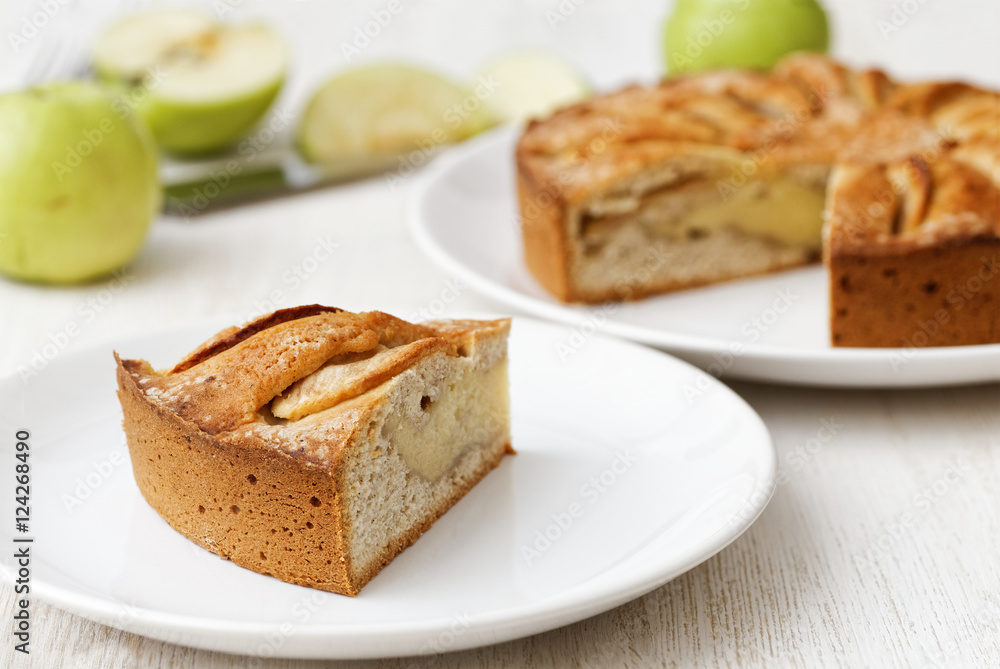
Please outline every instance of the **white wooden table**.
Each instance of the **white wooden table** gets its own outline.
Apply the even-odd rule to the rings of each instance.
[[[758,522],[728,549],[668,585],[613,611],[562,629],[506,644],[426,659],[347,663],[342,666],[690,666],[703,667],[811,666],[1000,667],[1000,386],[886,391],[802,389],[736,382],[731,385],[763,416],[777,444],[782,477],[776,495]],[[447,313],[474,310],[510,311],[473,293],[424,259],[405,232],[403,214],[411,183],[393,189],[379,178],[319,192],[223,212],[189,222],[165,217],[157,222],[146,248],[120,281],[70,288],[47,288],[0,281],[0,375],[11,374],[71,322],[78,326],[63,350],[67,351],[224,312],[242,318],[265,310],[318,301],[352,309],[403,307],[413,313],[447,301]],[[562,4],[567,19],[549,26],[561,3],[543,0],[486,4],[429,0],[409,4],[354,62],[408,56],[458,76],[468,76],[477,62],[517,46],[540,46],[579,63],[600,89],[658,72],[658,29],[668,3],[598,0]],[[834,11],[837,53],[856,62],[877,62],[897,73],[912,75],[962,75],[1000,86],[1000,2],[928,2],[828,2]],[[73,667],[242,667],[248,658],[203,652],[133,636],[34,602],[32,656],[14,654],[11,643],[13,594],[7,586],[0,591],[0,666]],[[267,15],[295,40],[296,72],[277,107],[295,112],[307,90],[327,72],[346,66],[340,47],[382,2],[357,3],[353,8],[307,0],[293,4],[238,3],[231,16]],[[108,9],[84,1],[67,7],[28,46],[41,49],[60,21],[97,26]],[[0,19],[3,35],[38,7],[23,1]],[[27,51],[0,55],[7,81],[32,53]],[[885,32],[896,4],[919,6],[895,31]],[[273,660],[266,667],[308,667],[321,663]],[[326,261],[306,262],[319,248],[335,247]],[[819,440],[820,427],[836,425],[832,439]]]

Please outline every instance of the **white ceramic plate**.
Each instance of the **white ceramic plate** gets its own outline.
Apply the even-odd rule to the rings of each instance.
[[[15,429],[30,428],[31,474],[32,595],[98,622],[167,641],[208,649],[264,656],[347,658],[407,655],[475,647],[542,632],[606,611],[658,587],[715,554],[742,533],[758,515],[774,490],[776,460],[770,438],[760,418],[734,393],[694,367],[651,349],[603,337],[590,338],[563,359],[559,351],[572,335],[569,328],[517,318],[510,341],[514,457],[510,457],[352,599],[288,584],[235,566],[194,545],[167,526],[143,500],[135,484],[123,442],[111,351],[148,359],[156,368],[168,365],[217,328],[204,325],[123,342],[54,360],[41,375],[25,385],[18,377],[0,381],[0,405],[10,408],[1,417],[3,463],[12,477]],[[3,518],[13,519],[12,493],[3,499]],[[11,551],[4,550],[6,579],[10,580]],[[4,522],[5,547],[14,529]]]
[[[717,375],[817,386],[918,386],[1000,381],[1000,345],[897,349],[860,349],[834,348],[829,345],[827,279],[819,266],[627,303],[611,303],[594,307],[564,305],[547,294],[529,273],[523,262],[515,193],[513,154],[518,128],[503,128],[455,149],[431,166],[410,208],[410,226],[419,244],[440,266],[480,292],[525,312],[574,325],[584,333],[596,330],[663,348]]]

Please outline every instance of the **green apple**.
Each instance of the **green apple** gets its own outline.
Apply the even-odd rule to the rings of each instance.
[[[725,67],[770,68],[785,55],[798,50],[826,52],[830,40],[826,13],[816,0],[677,0],[673,14],[666,21],[663,32],[666,68],[671,75]]]
[[[195,155],[216,152],[230,147],[250,131],[270,107],[284,83],[288,62],[285,45],[273,31],[262,25],[227,26],[201,14],[188,11],[162,11],[131,16],[119,21],[99,38],[93,54],[94,68],[103,79],[122,83],[130,87],[129,99],[152,131],[160,146],[168,152],[183,155]]]
[[[557,108],[577,102],[590,96],[591,89],[577,70],[558,58],[544,53],[531,51],[513,53],[491,62],[479,72],[482,79],[497,83],[496,91],[486,100],[487,106],[499,122],[528,119],[546,115]]]
[[[430,151],[442,145],[462,140],[494,124],[484,102],[496,90],[488,81],[480,81],[470,88],[460,86],[431,72],[408,66],[387,64],[361,68],[335,76],[319,88],[308,103],[297,133],[297,145],[304,158],[316,163],[359,162],[391,158],[415,150]]]
[[[0,96],[0,223],[0,272],[21,280],[52,283],[79,282],[101,277],[123,266],[138,252],[161,202],[156,145],[143,124],[106,89],[98,84],[78,82],[52,84]]]

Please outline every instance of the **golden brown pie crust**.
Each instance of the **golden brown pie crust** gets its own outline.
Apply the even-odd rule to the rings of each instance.
[[[824,255],[831,276],[831,341],[836,346],[916,346],[994,343],[1000,341],[1000,281],[995,270],[1000,228],[1000,94],[960,82],[897,83],[878,70],[855,71],[820,55],[793,54],[769,72],[725,71],[669,79],[652,86],[632,86],[558,111],[547,119],[530,122],[516,146],[517,184],[526,265],[542,286],[564,302],[591,302],[638,297],[699,285],[694,282],[647,282],[624,291],[586,289],[579,278],[571,217],[584,205],[685,152],[694,159],[713,151],[740,151],[763,169],[779,170],[798,165],[826,165],[833,168],[827,191]],[[938,324],[933,335],[918,334],[929,316]],[[963,295],[962,300],[947,300],[953,289]]]

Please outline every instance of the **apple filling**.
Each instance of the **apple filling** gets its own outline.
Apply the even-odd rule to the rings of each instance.
[[[414,394],[406,399],[411,408],[418,407],[422,415],[414,415],[416,411],[396,412],[389,416],[383,424],[382,433],[391,443],[410,469],[429,481],[435,481],[447,472],[467,447],[479,445],[493,438],[498,429],[507,422],[506,410],[508,381],[506,364],[502,361],[486,371],[468,372],[431,390],[429,395]],[[497,415],[497,407],[502,407],[505,415]]]
[[[436,350],[440,350],[448,346],[444,341],[437,339],[423,339],[409,344],[390,348],[380,345],[368,351],[335,356],[317,371],[292,385],[271,402],[271,411],[275,417],[290,420],[297,420],[305,416],[336,406],[342,402],[361,395],[377,386],[413,365],[416,361]]]
[[[356,403],[364,402],[369,393],[383,395],[392,409],[375,424],[387,448],[401,457],[409,469],[429,481],[435,481],[451,468],[467,448],[492,441],[507,422],[508,405],[506,360],[500,360],[485,369],[474,366],[469,359],[450,353],[450,345],[442,339],[430,338],[391,348],[380,345],[369,351],[335,357],[314,373],[298,381],[271,401],[268,412],[262,412],[263,419],[284,422],[319,418],[320,412],[349,412]],[[415,369],[422,359],[429,363],[423,370]],[[371,457],[379,457],[384,453],[376,449]],[[436,360],[429,360],[433,353],[438,353]]]
[[[803,178],[785,174],[749,181],[738,187],[729,187],[725,180],[696,179],[670,185],[633,198],[616,200],[612,208],[601,202],[592,203],[581,215],[581,230],[585,253],[592,253],[604,246],[627,226],[638,226],[648,238],[677,241],[701,239],[725,230],[736,231],[748,236],[765,239],[782,246],[802,248],[818,254],[821,247],[822,214],[825,200],[825,174],[820,178]]]

